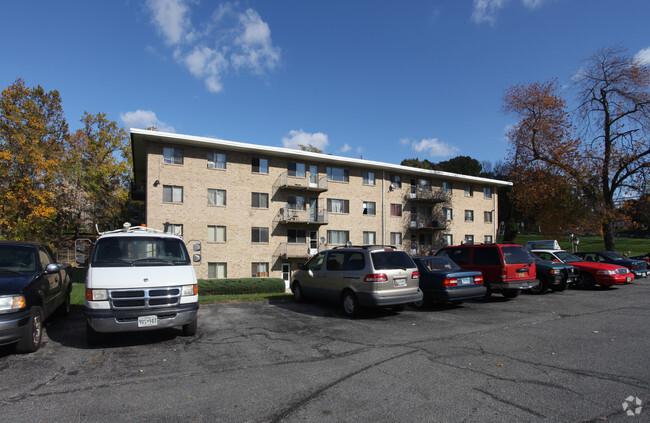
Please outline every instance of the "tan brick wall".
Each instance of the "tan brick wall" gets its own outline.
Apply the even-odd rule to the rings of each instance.
[[[327,163],[325,158],[320,162],[258,154],[254,152],[228,150],[225,146],[213,149],[191,146],[149,142],[147,155],[146,212],[148,226],[161,229],[165,222],[183,225],[183,237],[185,241],[200,240],[202,244],[202,262],[196,269],[198,278],[208,277],[208,263],[227,263],[227,277],[250,277],[252,262],[269,262],[270,276],[281,277],[281,262],[291,262],[293,270],[306,259],[274,260],[273,256],[280,244],[287,242],[287,228],[304,229],[309,237],[309,230],[318,230],[318,236],[327,239],[327,230],[349,231],[351,242],[356,245],[363,244],[363,231],[375,232],[377,244],[390,244],[390,232],[400,232],[403,240],[401,247],[410,252],[411,234],[415,232],[417,240],[421,231],[409,229],[411,217],[409,196],[411,177],[422,178],[417,175],[401,174],[402,188],[390,189],[390,177],[396,171]],[[452,233],[455,243],[460,243],[467,234],[473,234],[476,243],[483,242],[484,235],[494,235],[495,223],[483,223],[483,212],[495,210],[496,194],[493,188],[493,199],[483,199],[483,187],[475,185],[474,197],[465,197],[463,183],[454,180],[450,202],[444,205],[453,209],[454,217],[445,231],[424,231],[437,240],[444,233]],[[275,224],[274,220],[283,206],[287,205],[287,195],[301,195],[306,197],[308,209],[310,197],[318,197],[319,207],[327,207],[327,199],[349,200],[349,214],[328,213],[329,222],[325,225]],[[274,184],[287,170],[287,163],[291,162],[305,163],[308,176],[310,164],[317,164],[320,177],[326,175],[327,165],[349,170],[349,183],[329,181],[327,192],[305,192],[273,188]],[[163,185],[183,186],[183,204],[163,203]],[[181,148],[183,152],[183,165],[163,164],[163,146]],[[226,226],[226,243],[215,243],[207,241],[207,225]],[[208,206],[207,188],[226,190],[226,206]],[[207,167],[207,155],[208,151],[226,154],[226,169],[211,169]],[[269,193],[269,209],[252,209],[251,204],[251,192]],[[251,243],[251,227],[264,227],[269,229],[269,243]],[[251,163],[253,157],[266,158],[269,163],[269,174],[253,173]],[[364,215],[362,206],[364,201],[376,202],[376,215]],[[363,185],[363,171],[374,171],[375,185]],[[391,204],[402,204],[402,217],[391,217]],[[474,209],[474,223],[464,223],[464,209]],[[418,206],[431,207],[439,213],[444,204],[418,203]],[[433,190],[440,190],[442,181],[430,178]],[[292,251],[307,251],[308,243],[303,246],[292,246]],[[307,178],[292,181],[307,186]],[[332,247],[320,244],[319,249]]]

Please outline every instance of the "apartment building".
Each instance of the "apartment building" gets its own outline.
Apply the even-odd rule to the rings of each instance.
[[[146,130],[131,129],[136,191],[145,203],[145,221],[148,226],[181,235],[186,242],[201,241],[203,261],[196,268],[198,278],[255,277],[281,277],[288,283],[292,270],[320,250],[348,244],[357,245],[385,244],[396,245],[414,255],[426,254],[444,245],[495,242],[498,224],[496,187],[512,184],[508,182],[298,150]]]

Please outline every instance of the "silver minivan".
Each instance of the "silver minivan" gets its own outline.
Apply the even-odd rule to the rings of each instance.
[[[423,295],[419,287],[419,274],[417,266],[406,252],[393,247],[377,246],[361,246],[359,247],[340,247],[320,252],[303,265],[294,273],[291,288],[297,302],[303,302],[306,298],[320,299],[340,303],[348,316],[357,316],[361,307],[389,307],[398,311],[403,310],[405,304],[422,300]]]

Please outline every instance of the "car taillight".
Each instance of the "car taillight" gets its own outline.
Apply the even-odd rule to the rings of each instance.
[[[388,278],[386,274],[369,274],[364,277],[364,282],[387,282]]]
[[[507,268],[503,267],[500,270],[500,276],[502,279],[506,279],[507,277]]]
[[[474,283],[477,284],[482,284],[483,282],[483,277],[481,276],[475,276],[474,279]]]
[[[414,271],[412,274],[412,279],[419,279],[419,271]]]
[[[629,268],[633,269],[637,269],[637,265],[633,265]]]
[[[447,287],[454,286],[458,286],[458,282],[457,278],[445,278],[443,281],[443,286]]]

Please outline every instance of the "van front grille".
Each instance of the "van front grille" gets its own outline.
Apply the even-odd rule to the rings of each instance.
[[[181,291],[181,287],[170,287],[168,288],[161,288],[125,290],[108,290],[110,304],[112,309],[142,309],[174,306],[180,304]]]

